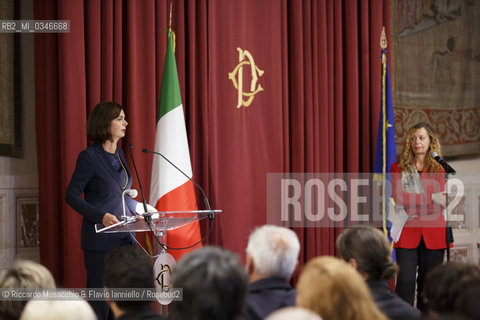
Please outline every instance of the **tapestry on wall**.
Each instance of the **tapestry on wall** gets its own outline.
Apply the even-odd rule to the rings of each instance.
[[[480,154],[480,40],[480,1],[463,0],[399,0],[392,8],[392,34],[394,41],[393,61],[395,122],[397,148],[402,148],[405,135],[409,127],[421,121],[429,122],[439,136],[444,156],[456,156]]]

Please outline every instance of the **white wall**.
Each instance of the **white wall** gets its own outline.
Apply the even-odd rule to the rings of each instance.
[[[473,157],[473,158],[462,160],[453,160],[448,163],[457,171],[456,175],[449,178],[450,184],[454,183],[454,180],[460,180],[463,187],[459,189],[452,187],[455,196],[452,213],[455,215],[449,218],[449,223],[452,225],[454,233],[454,246],[451,251],[451,260],[459,262],[466,262],[480,265],[480,218],[479,214],[480,202],[480,157]],[[454,205],[456,199],[458,203]]]
[[[459,173],[480,173],[480,157],[474,157],[474,158],[463,160],[455,160],[449,161],[449,164]]]

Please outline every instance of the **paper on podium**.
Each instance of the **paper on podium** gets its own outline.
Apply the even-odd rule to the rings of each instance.
[[[394,210],[394,206],[391,206],[389,212],[388,220],[392,223],[390,230],[390,235],[393,241],[396,242],[398,241],[401,235],[401,233],[405,224],[408,219],[408,215],[405,209],[405,207],[401,206],[397,206],[398,210]]]
[[[141,202],[136,205],[136,213],[139,214],[145,213],[144,207],[142,202],[141,204]],[[149,204],[146,204],[148,212],[155,212],[157,211],[156,208],[155,208]]]

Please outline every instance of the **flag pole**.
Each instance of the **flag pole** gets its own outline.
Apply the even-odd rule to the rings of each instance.
[[[171,30],[172,20],[172,8],[173,0],[170,3],[169,19],[168,28],[170,30]]]
[[[386,125],[386,54],[387,42],[385,28],[383,25],[380,41],[380,46],[382,49],[382,119],[379,120],[383,122],[382,123],[383,156],[382,175],[382,226],[384,234],[388,237],[388,232],[386,222],[386,183]]]
[[[167,40],[170,35],[171,32],[173,39],[172,37],[173,47],[173,52],[175,53],[176,42],[175,39],[175,34],[172,29],[172,14],[173,0],[171,0],[170,4],[169,17],[169,21],[167,31]]]

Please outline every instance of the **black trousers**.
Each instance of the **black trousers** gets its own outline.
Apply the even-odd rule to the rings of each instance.
[[[103,288],[103,282],[104,262],[106,254],[109,252],[99,251],[84,250],[84,261],[87,274],[87,281],[86,288]],[[113,313],[105,301],[88,301],[94,311],[96,315],[98,320],[113,320],[114,318]]]
[[[427,273],[436,266],[442,264],[444,256],[445,249],[428,249],[425,245],[424,241],[422,237],[418,247],[413,249],[397,248],[395,250],[396,258],[399,269],[395,292],[404,300],[414,306],[415,294],[415,285],[417,285],[417,306],[422,312],[426,312],[426,306],[423,299],[423,283]],[[418,278],[417,275],[417,266],[418,268]]]

